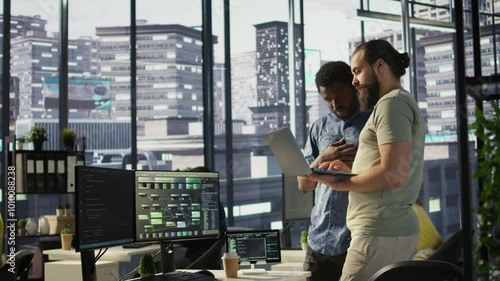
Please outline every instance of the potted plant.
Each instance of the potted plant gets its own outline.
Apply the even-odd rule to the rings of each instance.
[[[26,137],[22,136],[20,138],[19,136],[16,140],[15,146],[16,150],[23,150],[24,144],[26,141]]]
[[[66,203],[65,206],[64,211],[64,215],[66,216],[70,216],[72,215],[71,208],[69,203]]]
[[[39,125],[41,126],[33,126],[26,136],[26,141],[31,142],[33,143],[35,152],[36,151],[41,151],[42,149],[43,144],[47,139],[47,135],[46,130],[43,125]]]
[[[66,148],[66,150],[71,152],[72,151],[74,150],[74,146],[76,137],[76,135],[73,129],[68,128],[64,128],[62,134],[63,143]]]
[[[301,232],[301,236],[300,240],[302,249],[305,251],[307,251],[308,245],[308,230],[305,230]]]
[[[477,209],[478,220],[478,232],[474,246],[475,257],[478,261],[474,262],[475,268],[474,272],[478,275],[476,280],[497,280],[497,275],[500,270],[500,226],[500,203],[500,163],[500,108],[499,101],[490,101],[492,115],[485,116],[484,112],[476,108],[476,121],[471,125],[471,129],[475,129],[477,137],[483,142],[482,148],[477,151],[479,161],[478,166],[478,170],[474,173],[474,177],[482,181],[482,188],[480,192],[480,203]]]
[[[64,214],[64,209],[62,205],[59,205],[56,209],[56,216],[63,216]]]
[[[61,248],[64,250],[71,250],[72,234],[73,234],[71,229],[67,228],[64,228],[61,232],[60,234],[61,238]]]
[[[23,218],[18,220],[18,235],[21,236],[25,236],[26,234],[26,226],[27,220]]]
[[[143,278],[149,277],[155,275],[156,271],[154,260],[151,254],[147,253],[143,254],[140,260],[140,263],[138,271],[142,279]]]

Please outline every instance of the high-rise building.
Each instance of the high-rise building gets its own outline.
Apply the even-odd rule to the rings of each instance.
[[[452,2],[448,0],[429,0],[427,1],[419,1],[425,4],[423,5],[413,4],[414,15],[418,18],[427,19],[445,22],[453,22],[454,12],[450,7]],[[499,5],[497,0],[479,0],[479,11],[490,11],[492,6],[495,5],[495,11],[498,13],[499,9],[496,9]],[[464,26],[471,26],[472,22],[472,17],[470,12],[464,14]],[[482,26],[488,25],[492,25],[492,18],[488,17],[480,16],[480,22]],[[471,10],[472,1],[467,0],[463,2],[464,10],[469,11]],[[426,4],[432,4],[430,5],[424,5]]]
[[[256,53],[252,51],[232,55],[231,60],[231,75],[232,109],[232,114],[233,120],[243,120],[248,124],[252,124],[252,114],[250,107],[256,106],[257,100],[257,86],[256,63]]]
[[[203,111],[202,86],[202,33],[196,29],[176,24],[170,25],[149,24],[145,21],[137,21],[137,115],[138,119],[137,128],[137,136],[144,136],[144,120],[178,118],[194,118],[201,119]],[[103,78],[111,80],[111,117],[115,119],[130,119],[130,29],[127,25],[116,27],[96,27],[96,33],[101,39],[100,50],[101,72]],[[213,42],[217,41],[215,36]]]
[[[424,59],[426,72],[425,76],[425,80],[427,91],[428,134],[433,135],[439,135],[452,136],[456,141],[457,127],[456,101],[455,58],[453,40],[453,34],[444,34],[420,39],[420,45],[425,55]],[[493,26],[481,27],[481,57],[482,73],[484,77],[494,73],[495,69],[493,35]],[[470,33],[466,33],[465,47],[466,73],[467,76],[474,76],[474,68],[472,38]],[[468,105],[468,109],[466,113],[470,122],[475,121],[474,112],[475,103],[472,97],[468,95],[467,99]],[[485,104],[484,112],[488,112],[490,108],[489,104]],[[500,41],[500,34],[496,33],[496,42]],[[497,46],[497,53],[500,49]]]
[[[305,94],[302,87],[303,83],[303,71],[301,67],[294,69],[296,79],[295,88],[296,101],[293,103],[289,101],[289,81],[291,74],[289,70],[288,55],[289,55],[288,44],[288,23],[275,21],[255,25],[256,31],[257,99],[256,105],[250,108],[253,113],[252,118],[253,124],[260,126],[262,130],[267,131],[291,124],[290,123],[290,105],[297,105],[297,113],[296,120],[301,120],[304,104],[301,104]],[[296,60],[295,65],[300,66],[303,51],[300,46],[303,37],[300,31],[299,25],[295,25],[294,30],[295,34],[294,43]],[[301,135],[297,135],[297,140],[302,139]]]
[[[58,76],[59,60],[59,38],[56,33],[51,37],[47,36],[45,29],[46,21],[37,16],[31,17],[23,16],[19,17],[12,17],[13,22],[17,22],[17,29],[16,35],[11,38],[11,76],[19,79],[19,90],[18,119],[58,118],[58,108],[45,108],[45,97],[43,91],[43,87],[44,79]],[[68,41],[68,73],[69,77],[90,77],[98,74],[97,47],[97,42],[87,37]]]

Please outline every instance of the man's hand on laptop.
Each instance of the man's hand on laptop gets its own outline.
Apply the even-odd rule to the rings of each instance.
[[[333,160],[335,161],[330,161],[324,162],[319,165],[319,168],[332,170],[336,170],[348,173],[351,173],[351,170],[347,164],[340,160]]]

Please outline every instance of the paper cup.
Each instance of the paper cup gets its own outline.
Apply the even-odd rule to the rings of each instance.
[[[224,253],[223,258],[222,256],[224,270],[226,278],[237,278],[238,272],[239,262],[239,258],[237,254],[235,253]]]

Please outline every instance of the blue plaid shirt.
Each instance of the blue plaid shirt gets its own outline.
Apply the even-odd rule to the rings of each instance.
[[[318,183],[315,192],[315,204],[311,213],[311,223],[308,236],[308,244],[314,251],[325,255],[334,256],[344,254],[349,246],[349,239],[350,233],[346,225],[346,214],[348,202],[348,192],[343,192],[335,191],[323,184]],[[359,135],[371,113],[372,112],[356,112],[349,120],[344,120],[331,113],[319,119],[313,123],[309,131],[309,135],[304,150],[304,156],[310,164],[319,156],[320,152],[327,148],[331,144],[345,138],[347,143],[358,143]]]

